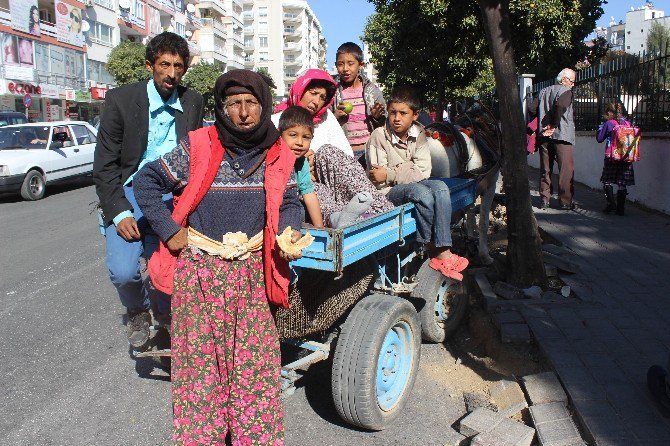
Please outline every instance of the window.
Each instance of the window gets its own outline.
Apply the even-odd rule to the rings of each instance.
[[[54,22],[51,10],[46,9],[42,9],[40,10],[39,11],[39,16],[41,21],[43,21],[54,24]]]
[[[259,17],[263,18],[268,16],[268,7],[259,7],[258,9],[258,13]]]
[[[89,35],[90,39],[94,42],[102,45],[113,46],[113,41],[112,34],[113,30],[112,27],[106,25],[98,22],[90,21],[90,31]]]
[[[175,28],[176,34],[181,35],[179,36],[185,37],[185,25],[181,23],[177,22]]]
[[[96,142],[96,136],[92,134],[86,126],[80,125],[71,125],[75,137],[78,145],[85,144],[90,144]]]
[[[253,39],[251,38],[245,38],[244,41],[244,46],[247,47],[253,47]]]
[[[38,73],[42,73],[48,76],[49,70],[49,46],[35,41],[35,65]]]
[[[50,53],[51,67],[50,74],[58,74],[62,75],[65,72],[63,48],[55,46],[50,46]]]
[[[266,36],[262,37],[259,37],[259,46],[262,48],[267,48],[268,46],[268,37]]]
[[[259,60],[262,61],[268,61],[269,59],[269,54],[266,52],[260,52],[259,55]]]
[[[295,31],[295,27],[292,25],[286,25],[284,29],[284,32],[287,33],[293,33]]]
[[[654,13],[656,12],[652,12],[652,19],[654,19],[656,14]]]
[[[259,24],[258,29],[259,33],[263,33],[267,34],[268,32],[268,22],[266,21],[261,21],[263,22],[259,22]]]
[[[113,0],[94,0],[94,3],[100,6],[104,7],[108,9],[113,10],[115,9],[114,2]]]
[[[145,19],[144,4],[145,3],[135,0],[131,8],[131,14],[137,18],[140,19]]]

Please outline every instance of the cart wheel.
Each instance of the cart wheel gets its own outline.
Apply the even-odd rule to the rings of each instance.
[[[464,291],[463,283],[446,277],[429,266],[429,259],[427,259],[420,268],[417,274],[417,285],[411,296],[422,299],[426,302],[419,314],[421,320],[422,334],[423,339],[429,342],[442,342],[454,332],[462,321],[467,310],[468,298]]]
[[[332,390],[335,406],[341,417],[347,422],[371,430],[382,430],[399,415],[408,398],[416,376],[420,355],[420,334],[419,318],[413,306],[406,300],[385,295],[371,295],[358,302],[345,321],[338,339],[333,360],[332,379]]]

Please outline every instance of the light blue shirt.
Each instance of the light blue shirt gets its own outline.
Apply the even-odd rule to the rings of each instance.
[[[166,102],[164,101],[156,89],[153,79],[150,79],[147,83],[147,90],[149,102],[149,119],[147,149],[143,155],[137,170],[138,171],[146,164],[155,160],[167,153],[176,147],[178,142],[176,129],[175,116],[176,111],[183,112],[176,88]],[[131,211],[124,211],[117,215],[113,220],[115,225],[125,218],[133,216]],[[128,185],[132,180],[136,172],[129,177],[125,184]]]

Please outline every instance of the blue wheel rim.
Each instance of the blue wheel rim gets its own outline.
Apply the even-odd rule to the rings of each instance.
[[[376,394],[379,407],[385,411],[390,411],[397,405],[404,393],[412,366],[415,354],[413,341],[414,335],[407,321],[397,321],[386,335],[379,353],[376,371]]]

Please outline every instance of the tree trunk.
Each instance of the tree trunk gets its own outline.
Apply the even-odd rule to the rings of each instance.
[[[536,284],[545,284],[546,276],[541,251],[541,241],[535,216],[532,210],[528,180],[526,154],[525,129],[509,26],[509,0],[478,0],[481,9],[492,58],[495,78],[500,107],[501,127],[503,142],[503,157],[502,168],[507,210],[508,237],[507,258],[511,268],[512,276],[508,279],[517,286],[526,287]]]

